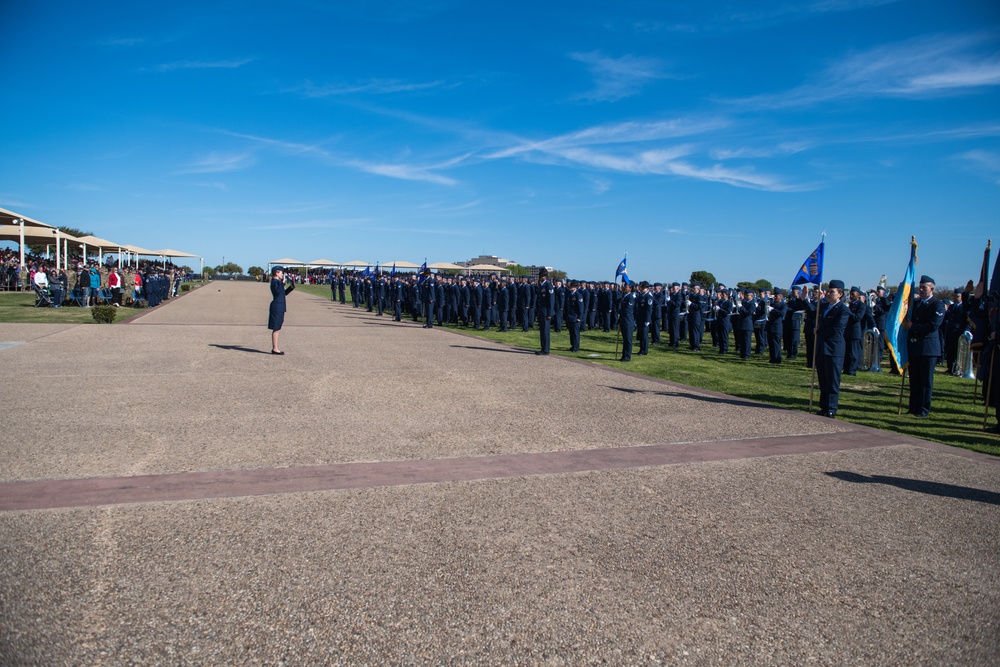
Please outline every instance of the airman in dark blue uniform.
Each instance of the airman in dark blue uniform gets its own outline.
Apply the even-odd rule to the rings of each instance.
[[[757,304],[754,298],[755,294],[752,290],[746,289],[743,294],[743,298],[734,313],[734,333],[736,350],[741,360],[749,360],[752,350],[752,338],[754,330],[754,323]]]
[[[766,316],[765,330],[768,338],[769,360],[771,364],[780,364],[782,360],[782,338],[785,316],[787,309],[784,290],[779,288],[774,290],[774,300]]]
[[[791,286],[786,300],[787,308],[783,325],[783,336],[785,356],[790,360],[796,359],[800,343],[800,336],[805,308],[805,302],[801,295],[799,286]]]
[[[935,280],[924,274],[920,279],[918,294],[911,307],[910,315],[904,323],[907,333],[907,348],[910,379],[909,414],[919,417],[927,417],[931,408],[934,368],[941,355],[941,345],[938,331],[943,321],[946,309],[945,304],[934,296]]]
[[[551,319],[554,309],[554,287],[548,279],[548,272],[544,268],[539,271],[539,282],[536,309],[538,319],[540,339],[540,350],[535,354],[546,355],[550,354],[550,331]]]
[[[584,301],[577,281],[570,281],[570,289],[565,299],[565,319],[570,341],[570,351],[575,352],[580,350],[580,333],[584,312]]]
[[[818,313],[818,329],[816,335],[816,371],[820,392],[819,415],[834,418],[839,408],[840,383],[846,349],[844,332],[848,324],[849,312],[847,306],[843,301],[844,287],[843,281],[833,280],[826,291],[825,301],[820,303]]]
[[[622,294],[618,312],[618,322],[622,337],[622,355],[619,361],[628,362],[631,360],[631,355],[633,344],[632,342],[635,330],[635,304],[636,298],[632,290],[631,284],[621,286]]]

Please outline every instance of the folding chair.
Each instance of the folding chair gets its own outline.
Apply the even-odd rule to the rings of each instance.
[[[70,294],[70,300],[78,306],[81,307],[85,307],[84,296],[83,290],[78,287],[72,290]]]
[[[35,307],[52,307],[53,305],[49,294],[47,290],[42,290],[38,285],[33,285],[34,290],[36,297]]]
[[[97,303],[100,305],[111,305],[113,298],[113,292],[109,289],[99,289],[97,292]]]

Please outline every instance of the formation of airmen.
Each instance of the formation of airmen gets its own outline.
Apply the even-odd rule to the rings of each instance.
[[[807,366],[811,364],[816,309],[823,296],[818,290],[806,291],[796,286],[786,290],[731,289],[722,284],[706,287],[697,283],[631,283],[568,281],[550,280],[552,293],[551,326],[553,333],[569,330],[571,351],[579,351],[579,333],[594,330],[609,332],[622,328],[624,352],[620,361],[630,361],[633,343],[638,344],[638,355],[648,354],[651,344],[678,348],[684,345],[695,351],[701,351],[707,340],[720,354],[729,354],[731,336],[740,359],[767,354],[771,364],[798,358],[804,330]],[[397,322],[405,316],[429,328],[446,324],[485,330],[495,328],[502,333],[515,328],[527,333],[539,323],[538,305],[544,282],[525,277],[462,276],[344,273],[333,271],[329,277],[334,299],[346,304],[349,296],[353,306],[381,315],[389,311]],[[862,331],[875,328],[883,332],[892,300],[884,288],[868,294],[856,287],[850,290],[851,327],[846,336],[848,344],[844,373],[857,374],[862,355]],[[879,358],[885,345],[884,336],[879,346]]]
[[[804,337],[804,362],[811,369],[816,362],[821,399],[819,415],[835,417],[841,376],[882,370],[888,316],[894,299],[883,285],[869,292],[856,286],[846,289],[841,281],[833,281],[824,289],[793,286],[789,289],[733,289],[721,284],[706,287],[697,283],[616,283],[520,277],[395,274],[333,271],[329,277],[334,300],[381,315],[390,313],[397,322],[406,316],[428,328],[445,324],[475,329],[526,332],[538,327],[541,354],[549,354],[549,333],[567,330],[571,351],[580,351],[580,334],[585,331],[621,332],[621,362],[629,362],[636,347],[638,355],[648,355],[652,345],[700,350],[710,345],[720,354],[729,354],[731,340],[740,359],[766,355],[772,365],[799,358]],[[932,315],[910,334],[911,358],[920,358],[919,372],[911,360],[911,414],[921,417],[929,413],[933,367],[943,359],[954,372],[958,337],[975,328],[966,293],[956,304],[935,305]],[[894,372],[898,372],[893,355],[886,355]],[[914,312],[919,313],[926,298],[915,303]]]

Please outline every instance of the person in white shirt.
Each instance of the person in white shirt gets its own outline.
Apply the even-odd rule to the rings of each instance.
[[[36,272],[34,276],[34,284],[41,289],[45,290],[48,289],[49,283],[44,267],[40,267]]]

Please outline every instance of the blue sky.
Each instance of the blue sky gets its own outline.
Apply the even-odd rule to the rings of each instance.
[[[911,234],[919,241],[919,270],[952,287],[977,276],[986,239],[1000,240],[1000,5],[995,2],[820,0],[813,2],[468,2],[437,0],[370,2],[175,2],[158,8],[135,2],[60,2],[9,0],[1,4],[0,84],[6,95],[0,113],[0,205],[54,225],[76,227],[119,242],[180,249],[203,255],[208,265],[234,260],[245,268],[279,258],[381,261],[457,261],[483,253],[559,268],[579,278],[611,279],[625,251],[633,279],[685,280],[693,270],[709,270],[725,283],[763,278],[785,286],[826,231],[826,277],[872,287],[884,272],[893,285],[903,276]]]

